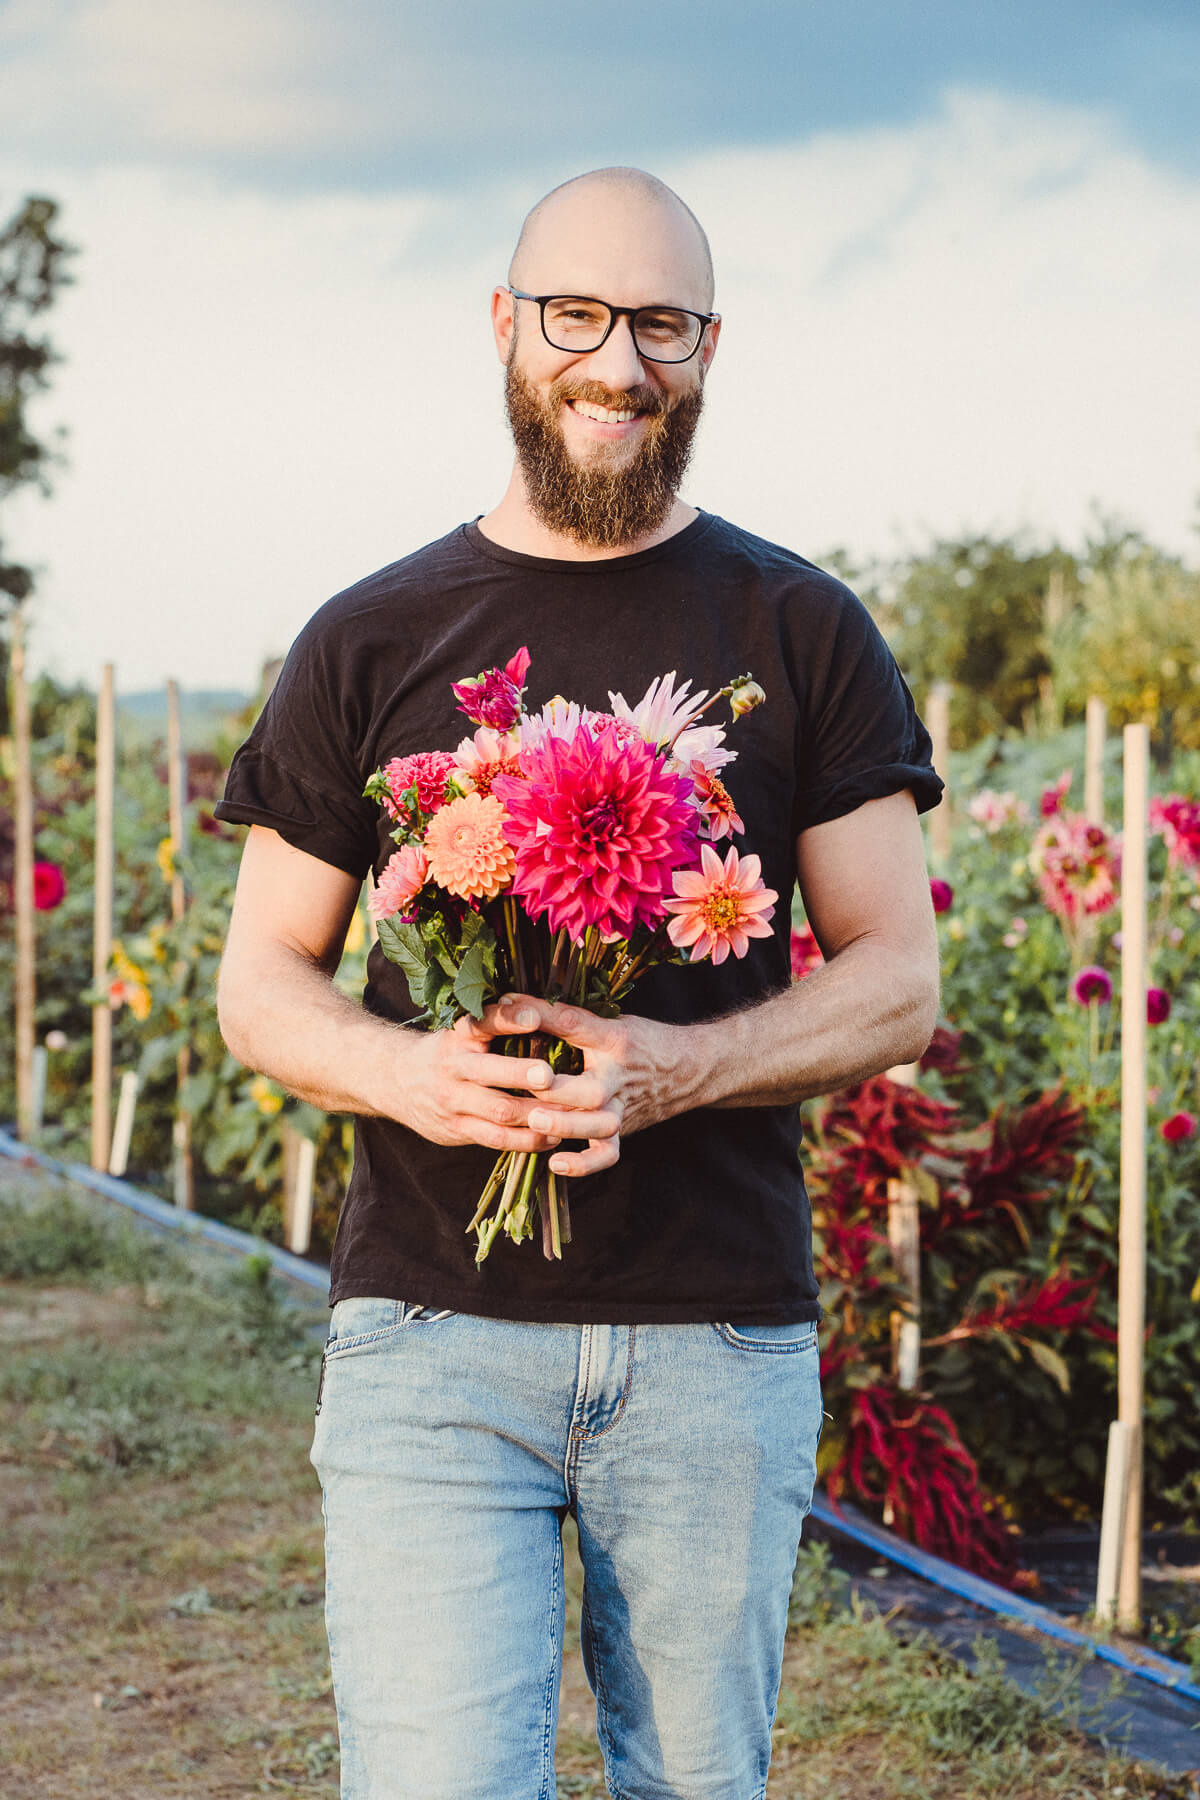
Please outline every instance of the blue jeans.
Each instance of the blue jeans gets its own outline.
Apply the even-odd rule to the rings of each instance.
[[[622,1800],[761,1800],[765,1789],[790,1590],[802,1522],[811,1502],[821,1418],[816,1328],[812,1324],[550,1325],[505,1322],[364,1297],[334,1307],[311,1456],[323,1487],[326,1533],[326,1614],[341,1743],[343,1800],[551,1800],[564,1613],[561,1522],[575,1514],[585,1578],[581,1636],[610,1793]]]

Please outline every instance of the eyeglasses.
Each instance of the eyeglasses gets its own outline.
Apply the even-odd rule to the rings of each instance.
[[[509,287],[511,296],[539,305],[543,337],[556,350],[582,355],[599,349],[610,335],[619,317],[628,317],[636,350],[642,359],[666,364],[686,362],[695,354],[701,343],[705,327],[720,320],[719,313],[700,314],[667,306],[619,307],[594,298],[566,295],[533,295]]]

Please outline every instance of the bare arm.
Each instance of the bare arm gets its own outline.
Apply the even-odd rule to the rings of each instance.
[[[538,1084],[549,1079],[548,1065],[490,1054],[492,1032],[466,1020],[449,1032],[425,1033],[375,1018],[332,984],[360,886],[351,876],[287,844],[276,832],[255,825],[246,841],[218,988],[218,1017],[224,1039],[235,1057],[322,1109],[395,1119],[437,1143],[476,1143],[497,1149],[543,1149],[551,1142],[525,1126],[531,1100],[501,1092],[502,1088]]]
[[[697,1107],[740,1107],[801,1101],[918,1057],[933,1033],[938,997],[937,944],[918,817],[911,794],[905,791],[864,805],[845,817],[810,829],[797,840],[798,876],[810,923],[827,959],[825,965],[788,990],[733,1015],[683,1028],[627,1015],[610,1023],[574,1009],[538,1005],[543,1026],[584,1048],[584,1074],[557,1077],[530,1116],[530,1124],[591,1140],[586,1152],[556,1154],[551,1167],[579,1176],[616,1161],[620,1135]],[[511,1005],[497,1009],[494,1021],[511,1030]]]

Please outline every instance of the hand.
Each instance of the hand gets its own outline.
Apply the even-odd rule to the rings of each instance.
[[[496,1033],[537,1032],[566,1041],[583,1051],[584,1070],[580,1075],[554,1074],[534,1101],[526,1103],[525,1125],[556,1138],[588,1139],[587,1151],[555,1153],[549,1161],[554,1173],[575,1177],[594,1173],[619,1161],[620,1138],[679,1112],[682,1030],[630,1014],[607,1020],[585,1010],[524,995],[510,995],[484,1014],[483,1026]]]
[[[562,1136],[531,1128],[528,1115],[535,1099],[502,1090],[531,1088],[535,1094],[552,1086],[553,1073],[546,1061],[493,1054],[490,1047],[494,1037],[537,1028],[531,1009],[529,1025],[480,1023],[466,1016],[451,1029],[417,1033],[404,1032],[382,1111],[434,1143],[446,1145],[475,1144],[498,1151],[545,1151],[555,1148]]]

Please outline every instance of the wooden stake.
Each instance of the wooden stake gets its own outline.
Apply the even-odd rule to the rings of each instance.
[[[304,1254],[310,1247],[316,1151],[316,1145],[289,1123],[283,1126],[283,1200],[284,1234],[287,1247],[296,1254]]]
[[[139,1083],[136,1071],[127,1070],[122,1074],[108,1172],[115,1176],[122,1176],[126,1173]]]
[[[43,1129],[47,1081],[48,1051],[44,1045],[36,1045],[33,1051],[32,1068],[31,1138],[36,1139],[40,1137]]]
[[[167,746],[169,829],[172,853],[171,916],[176,923],[183,919],[186,907],[186,896],[180,860],[185,851],[184,828],[186,793],[186,759],[182,736],[180,694],[177,680],[167,681]],[[195,1210],[194,1167],[191,1143],[191,1118],[182,1103],[182,1093],[190,1073],[190,1048],[185,1044],[177,1054],[177,1084],[179,1095],[173,1127],[173,1187],[175,1204],[183,1210]]]
[[[926,709],[926,722],[932,744],[934,766],[946,785],[940,804],[929,815],[929,839],[932,859],[939,868],[949,864],[952,845],[949,708],[951,691],[950,683],[938,682],[929,691]]]
[[[1116,1617],[1118,1589],[1129,1498],[1136,1459],[1138,1430],[1119,1421],[1112,1421],[1109,1431],[1097,1578],[1096,1617],[1101,1624],[1113,1623]]]
[[[17,1136],[27,1142],[33,1134],[33,1062],[35,1027],[36,929],[34,898],[34,803],[32,769],[32,734],[26,670],[25,619],[22,604],[16,603],[11,611],[11,712],[14,744],[15,810],[14,908],[16,917],[15,1020]]]
[[[1141,1612],[1142,1490],[1141,1430],[1143,1409],[1146,1227],[1147,837],[1149,781],[1149,730],[1145,724],[1130,724],[1124,728],[1124,788],[1121,921],[1121,1022],[1122,1044],[1118,1327],[1118,1420],[1134,1432],[1120,1569],[1118,1616],[1123,1627],[1137,1629]]]
[[[114,665],[105,664],[98,696],[95,784],[94,919],[93,932],[93,984],[98,991],[106,988],[113,941],[114,881],[115,720]],[[105,998],[92,1007],[92,1081],[91,1166],[98,1171],[107,1170],[110,1151],[113,1014]]]
[[[1104,794],[1103,765],[1107,718],[1106,702],[1098,694],[1088,697],[1086,712],[1084,811],[1088,820],[1099,825],[1104,825]]]
[[[921,1289],[919,1199],[916,1184],[902,1177],[889,1180],[887,1185],[888,1207],[888,1235],[898,1279],[908,1290],[910,1307],[907,1315],[897,1310],[891,1316],[893,1371],[900,1389],[912,1391],[918,1385],[921,1341],[920,1310]],[[918,1063],[892,1066],[887,1072],[888,1077],[899,1084],[911,1087],[917,1084]]]

